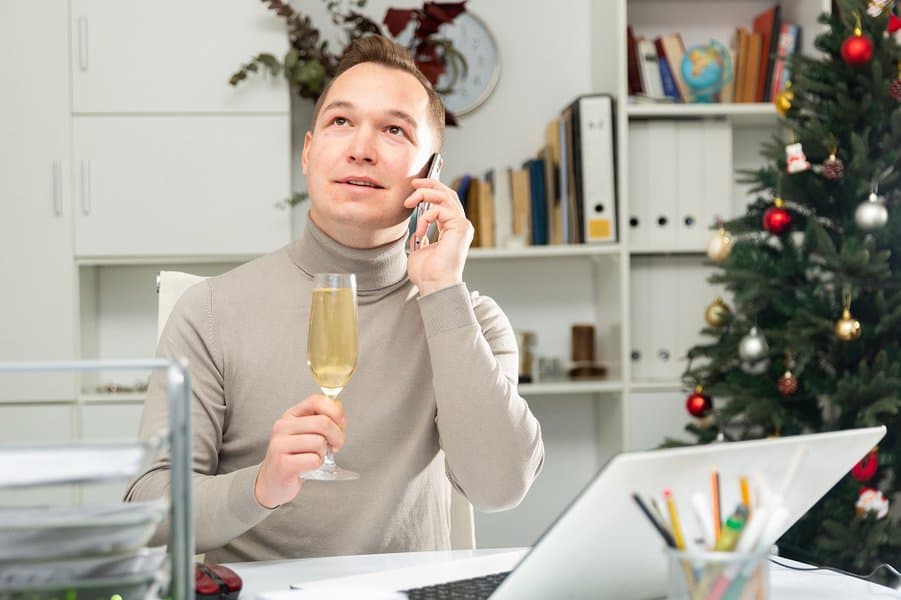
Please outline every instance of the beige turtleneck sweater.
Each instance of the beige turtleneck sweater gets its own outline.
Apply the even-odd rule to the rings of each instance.
[[[196,552],[206,552],[208,561],[220,562],[445,549],[450,547],[450,485],[454,485],[481,511],[503,510],[518,505],[542,467],[544,452],[539,425],[517,390],[518,355],[512,326],[495,302],[459,284],[422,297],[407,276],[403,240],[371,250],[345,248],[309,222],[301,238],[290,245],[190,288],[175,306],[159,342],[157,356],[188,358],[192,385],[193,482]],[[271,511],[256,502],[253,490],[257,470],[265,455],[272,425],[287,408],[319,390],[306,364],[305,353],[313,273],[352,272],[357,276],[360,334],[357,370],[341,395],[347,418],[346,445],[336,456],[337,463],[362,475],[354,482],[306,481],[294,500]],[[168,460],[161,460],[131,483],[125,499],[139,502],[169,494]],[[152,378],[139,433],[145,438],[167,427],[167,401],[161,379]],[[168,533],[164,523],[151,543],[165,543]]]

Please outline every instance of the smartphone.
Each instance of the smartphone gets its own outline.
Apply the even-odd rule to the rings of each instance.
[[[424,245],[436,242],[438,238],[438,229],[436,223],[430,223],[425,236],[426,241],[423,245],[423,240],[414,238],[419,218],[430,208],[430,203],[426,202],[420,202],[414,209],[409,221],[408,230],[408,237],[405,246],[406,253],[409,254]],[[440,153],[433,153],[430,158],[422,174],[423,178],[438,179],[443,165],[443,159]]]

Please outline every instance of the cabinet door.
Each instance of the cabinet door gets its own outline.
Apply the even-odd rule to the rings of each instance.
[[[289,242],[290,211],[275,206],[290,195],[290,128],[288,115],[208,116],[128,116],[74,117],[73,126],[77,188],[76,253],[80,256],[145,256],[265,253]]]
[[[287,112],[289,99],[284,79],[257,74],[235,88],[227,83],[232,74],[259,52],[270,52],[282,59],[288,46],[285,22],[259,2],[244,0],[159,0],[152,2],[122,2],[118,0],[72,0],[71,18],[73,102],[74,113],[241,112]]]
[[[63,2],[0,1],[0,53],[7,58],[0,67],[3,89],[0,97],[0,242],[3,250],[0,259],[0,361],[72,359],[75,353],[74,330],[75,286],[72,255],[70,183],[67,53],[67,7]],[[4,375],[0,377],[0,400],[63,399],[74,396],[74,377],[70,375],[31,377]]]

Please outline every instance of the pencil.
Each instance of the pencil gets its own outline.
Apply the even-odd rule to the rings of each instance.
[[[740,486],[742,502],[747,508],[750,516],[751,508],[751,500],[749,484],[747,477],[743,476],[740,479]]]
[[[634,492],[631,495],[634,500],[645,515],[664,540],[669,547],[676,547],[676,543],[673,537],[651,512],[638,494]]]
[[[718,540],[721,532],[721,526],[722,522],[721,517],[720,494],[720,485],[718,471],[714,469],[711,476],[711,485],[713,517],[714,533],[715,539]]]
[[[680,549],[685,549],[685,542],[682,533],[675,503],[672,493],[668,488],[664,492],[664,497],[668,510],[670,518],[673,537],[677,548]]]

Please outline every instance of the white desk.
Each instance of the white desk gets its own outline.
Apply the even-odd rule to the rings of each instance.
[[[485,549],[475,550],[348,556],[249,563],[234,563],[227,565],[240,575],[244,583],[241,599],[252,600],[260,593],[278,590],[288,591],[290,584],[401,568],[434,566],[471,558],[510,551],[510,549]],[[771,600],[814,600],[901,599],[901,592],[829,571],[793,571],[771,563]],[[780,562],[792,562],[779,557]]]

